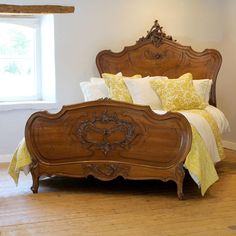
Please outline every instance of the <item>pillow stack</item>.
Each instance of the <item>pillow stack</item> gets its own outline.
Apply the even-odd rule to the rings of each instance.
[[[90,101],[97,100],[97,99],[109,97],[109,95],[107,87],[104,80],[101,78],[92,77],[91,79],[90,77],[90,81],[86,81],[80,82],[80,87],[82,91],[84,98],[85,101]],[[120,72],[116,75],[121,76],[122,76],[122,73]]]
[[[105,82],[108,88],[109,96],[111,98],[118,101],[122,101],[130,103],[133,103],[133,101],[128,89],[124,81],[126,79],[138,79],[143,77],[140,75],[135,75],[131,77],[125,77],[121,75],[113,75],[105,73],[101,75],[105,80]]]
[[[176,79],[169,79],[164,76],[155,76],[151,77],[149,76],[142,78],[141,75],[135,75],[131,77],[126,77],[119,73],[115,75],[113,74],[103,73],[101,78],[91,78],[89,82],[80,82],[81,89],[84,95],[85,101],[98,100],[96,99],[108,97],[115,100],[142,105],[149,105],[154,110],[160,110],[173,111],[195,109],[204,109],[208,103],[209,99],[212,81],[207,79],[197,80],[193,80],[191,73],[187,73]]]
[[[151,86],[151,82],[153,81],[167,79],[169,78],[161,76],[149,77],[150,76],[137,80],[129,79],[124,79],[124,81],[129,91],[133,101],[133,103],[141,105],[148,105],[154,110],[161,110],[162,108],[161,102],[158,94],[155,93]]]
[[[193,80],[193,85],[196,91],[199,95],[205,102],[207,104],[209,103],[211,88],[212,84],[212,80],[206,79],[203,79],[199,80]]]

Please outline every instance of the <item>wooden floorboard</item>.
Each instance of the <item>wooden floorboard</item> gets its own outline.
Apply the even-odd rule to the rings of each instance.
[[[19,187],[15,186],[13,182],[7,174],[7,165],[0,164],[0,236],[17,235],[25,236],[30,235],[57,235],[62,236],[85,235],[143,235],[147,236],[152,235],[164,236],[181,235],[191,235],[196,236],[200,235],[213,236],[236,235],[236,152],[226,149],[226,159],[217,165],[220,180],[212,186],[203,198],[199,190],[188,176],[184,182],[185,201],[179,201],[176,196],[176,186],[173,182],[164,183],[160,181],[125,181],[120,179],[110,182],[103,182],[90,178],[86,179],[60,178],[43,179],[40,183],[39,194],[33,195],[30,190],[32,176],[21,175]]]

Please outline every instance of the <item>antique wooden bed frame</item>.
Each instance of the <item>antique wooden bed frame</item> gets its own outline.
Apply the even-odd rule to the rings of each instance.
[[[37,194],[39,185],[39,177],[43,175],[54,176],[86,177],[91,175],[101,180],[108,181],[120,176],[126,179],[138,180],[159,179],[164,181],[173,180],[177,185],[177,192],[179,199],[183,199],[183,181],[185,174],[183,164],[191,146],[192,136],[190,124],[182,114],[170,112],[164,115],[157,115],[147,106],[142,106],[119,102],[108,99],[103,99],[95,101],[87,102],[72,105],[64,106],[58,114],[51,114],[45,111],[34,113],[29,119],[26,125],[25,132],[26,144],[32,159],[31,171],[33,180],[32,191]],[[209,102],[216,107],[216,79],[222,60],[219,51],[208,49],[201,52],[196,52],[190,47],[183,46],[175,42],[172,37],[165,34],[156,20],[154,25],[146,36],[139,39],[134,46],[125,47],[121,53],[114,53],[107,50],[100,52],[97,56],[96,61],[99,72],[117,73],[121,71],[125,75],[130,76],[135,74],[148,75],[161,75],[176,78],[187,72],[192,72],[194,79],[212,79],[213,83]]]

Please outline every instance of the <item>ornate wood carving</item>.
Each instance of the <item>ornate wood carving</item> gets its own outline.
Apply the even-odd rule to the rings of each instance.
[[[98,115],[94,114],[91,120],[86,120],[80,123],[78,128],[77,133],[80,139],[80,142],[85,145],[89,149],[95,149],[100,150],[106,155],[111,151],[117,148],[124,149],[130,145],[137,135],[135,132],[135,124],[125,120],[119,119],[116,113],[108,113],[107,108],[102,114]],[[119,132],[123,134],[119,140],[111,141],[109,139],[111,136],[117,134],[115,133]],[[93,135],[93,139],[88,137],[88,133],[98,134],[102,135],[102,140],[95,139],[96,135]],[[102,127],[99,127],[99,124],[102,125]]]
[[[112,73],[114,74],[120,72],[127,76],[131,76],[135,74],[140,74],[143,76],[151,76],[162,75],[171,78],[177,78],[183,74],[189,72],[193,74],[193,79],[211,79],[213,83],[210,98],[210,104],[216,106],[216,80],[222,61],[221,55],[217,50],[211,49],[207,49],[202,52],[196,52],[190,47],[181,45],[171,40],[167,40],[160,32],[159,26],[153,31],[158,33],[148,34],[147,38],[151,38],[153,34],[161,35],[157,40],[159,47],[155,47],[152,42],[152,41],[144,39],[140,41],[140,43],[124,48],[124,50],[118,53],[115,53],[108,50],[101,51],[97,56],[96,61],[100,74],[105,73]]]
[[[97,178],[103,180],[110,180],[114,179],[119,176],[127,177],[130,167],[118,164],[87,164],[83,166],[84,172],[84,176],[92,175]]]
[[[32,171],[33,183],[32,191],[36,193],[38,189],[38,180],[41,175],[60,175],[78,177],[84,177],[91,175],[103,180],[110,180],[119,176],[129,179],[151,179],[172,180],[177,183],[177,193],[179,198],[183,199],[183,184],[184,174],[183,163],[191,147],[192,139],[191,126],[183,115],[170,112],[164,115],[157,115],[148,107],[103,99],[95,101],[66,106],[57,114],[50,114],[46,112],[34,113],[27,122],[25,132],[26,143],[33,160]],[[127,47],[120,53],[113,53],[107,50],[99,53],[96,59],[97,65],[100,73],[106,72],[115,73],[122,71],[126,75],[140,74],[144,75],[164,75],[170,78],[175,78],[187,72],[192,72],[194,79],[208,78],[213,80],[213,84],[211,96],[211,104],[216,105],[215,94],[216,79],[221,63],[221,55],[215,50],[206,50],[200,53],[172,41],[162,32],[162,28],[156,22],[145,39],[133,46]],[[155,41],[159,47],[155,47],[151,40]]]
[[[152,50],[148,49],[145,51],[144,50],[144,55],[145,59],[150,60],[159,60],[164,59],[165,55],[166,56],[163,52],[162,54],[158,52],[153,52]]]
[[[163,39],[165,39],[173,41],[172,36],[166,35],[166,33],[161,29],[164,28],[160,26],[157,20],[155,20],[154,24],[151,28],[150,31],[147,31],[147,35],[145,36],[140,38],[137,42],[138,43],[144,42],[150,39],[154,46],[159,47]]]
[[[191,146],[191,129],[189,124],[182,114],[174,113],[168,113],[161,116],[154,113],[146,106],[141,106],[105,99],[102,100],[66,106],[58,113],[52,114],[45,112],[38,112],[33,114],[28,120],[25,131],[26,143],[29,151],[33,159],[31,170],[33,181],[32,192],[37,193],[39,185],[39,177],[43,175],[51,176],[56,175],[79,177],[84,177],[91,175],[102,180],[110,180],[120,176],[130,179],[160,179],[165,180],[170,179],[177,182],[180,196],[182,179],[176,169],[179,164],[183,162]]]

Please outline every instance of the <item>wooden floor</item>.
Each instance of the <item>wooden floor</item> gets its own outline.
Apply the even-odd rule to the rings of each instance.
[[[176,196],[176,187],[174,183],[163,183],[159,181],[125,181],[121,179],[111,182],[102,182],[90,178],[86,180],[81,179],[54,178],[42,180],[40,184],[39,194],[33,195],[30,190],[31,182],[31,176],[21,176],[19,186],[16,188],[7,173],[7,165],[0,164],[0,236],[11,235],[41,235],[65,236],[80,235],[125,235],[136,236],[143,235],[147,236],[152,235],[164,236],[179,235],[197,235],[215,236],[236,235],[236,152],[226,150],[227,158],[217,166],[220,180],[210,188],[205,197],[201,197],[200,192],[190,178],[186,179],[184,186],[186,200],[180,202]]]

